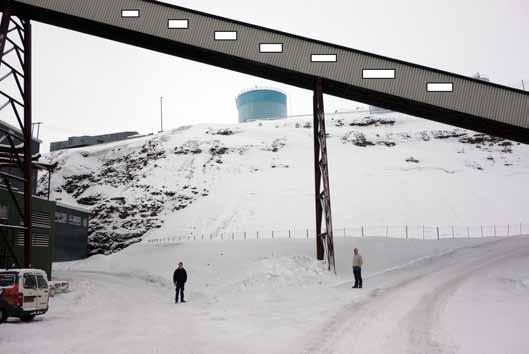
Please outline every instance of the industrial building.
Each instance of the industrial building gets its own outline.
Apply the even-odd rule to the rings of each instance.
[[[34,168],[31,173],[33,190],[32,201],[32,266],[46,271],[51,279],[52,261],[81,259],[87,257],[89,211],[84,209],[49,200],[49,195],[45,198],[36,196],[38,171]],[[24,265],[24,228],[17,225],[23,225],[24,190],[23,185],[23,171],[19,168],[5,164],[0,166],[0,170],[3,174],[0,180],[0,268],[7,268],[17,264]],[[14,137],[23,137],[22,131],[0,120],[0,146],[9,146]],[[32,138],[32,155],[38,155],[42,141]],[[66,214],[66,222],[62,216]]]
[[[119,141],[128,139],[135,136],[139,135],[139,133],[134,131],[128,131],[124,132],[121,132],[109,134],[93,136],[82,136],[70,137],[65,141],[52,142],[50,145],[50,151],[90,146],[107,143]]]
[[[69,261],[87,258],[88,254],[88,231],[89,211],[83,208],[67,205],[60,202],[56,202],[55,223],[55,234],[54,261],[58,262],[65,261]]]
[[[32,245],[31,249],[32,257],[32,267],[44,270],[51,279],[51,274],[54,250],[55,223],[53,222],[55,215],[55,202],[33,196],[32,201]],[[23,228],[4,227],[3,225],[22,225],[23,221],[14,201],[12,200],[9,190],[3,186],[0,186],[0,269],[5,268],[10,268],[14,266],[23,264],[24,254],[24,232]],[[24,206],[24,197],[22,193],[17,192],[13,192],[19,206]]]
[[[286,118],[288,110],[287,109],[287,98],[286,94],[276,89],[264,88],[253,88],[242,92],[237,96],[236,101],[240,123],[254,121],[260,119],[271,119]]]

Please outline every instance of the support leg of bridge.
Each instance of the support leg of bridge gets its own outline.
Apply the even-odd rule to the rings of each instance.
[[[321,107],[318,105],[317,94],[315,90],[314,94],[313,105],[313,112],[314,116],[313,121],[314,155],[315,188],[315,200],[316,222],[316,242],[317,260],[324,260],[324,249],[321,231],[322,211],[322,204],[320,196],[321,190],[321,172],[319,163],[321,150],[318,136],[319,132],[319,122],[318,111]]]
[[[24,119],[24,175],[25,179],[24,186],[24,223],[26,227],[24,235],[24,259],[25,267],[30,268],[32,263],[32,197],[33,193],[32,178],[32,39],[31,21],[28,17],[27,19],[22,19],[24,28]]]
[[[335,270],[332,223],[330,200],[330,192],[326,140],[326,135],[324,111],[323,96],[323,83],[322,79],[318,79],[315,86],[313,104],[314,155],[315,171],[315,198],[316,220],[316,238],[317,260],[324,260],[325,250],[327,254],[328,268]],[[322,232],[322,221],[323,213],[325,213],[325,232]]]

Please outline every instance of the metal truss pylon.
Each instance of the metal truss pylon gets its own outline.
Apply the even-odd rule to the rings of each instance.
[[[2,131],[7,137],[8,145],[0,145],[0,175],[4,183],[4,187],[8,190],[15,205],[21,221],[21,225],[0,225],[2,230],[1,236],[12,258],[17,266],[31,267],[32,259],[32,197],[33,193],[32,176],[33,161],[39,157],[32,157],[32,130],[31,85],[31,24],[29,19],[18,17],[13,12],[8,0],[0,10],[2,14],[0,25],[0,68],[7,68],[7,73],[0,75],[0,111],[8,108],[10,114],[17,120],[23,134],[23,138],[7,130]],[[17,259],[12,247],[3,232],[10,229],[24,229],[24,258],[23,262]],[[11,186],[11,180],[24,181],[24,209],[21,208]],[[22,176],[3,172],[2,169],[13,166],[22,171]],[[9,81],[15,92],[8,91]],[[20,116],[23,110],[23,117]]]
[[[318,260],[323,260],[326,252],[327,256],[328,268],[336,273],[334,252],[333,237],[332,218],[330,200],[330,191],[327,154],[326,135],[323,96],[323,81],[321,78],[316,80],[313,101],[314,158],[315,168],[315,198],[316,220],[316,247]],[[322,231],[323,214],[325,217],[325,231]]]

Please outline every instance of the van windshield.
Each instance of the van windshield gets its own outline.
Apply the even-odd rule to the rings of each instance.
[[[0,287],[9,287],[15,284],[16,278],[16,273],[0,273]]]

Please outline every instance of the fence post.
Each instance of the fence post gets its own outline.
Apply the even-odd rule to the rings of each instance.
[[[272,239],[274,239],[274,231],[272,229]]]
[[[259,232],[257,230],[257,239],[259,239]]]
[[[511,236],[509,235],[510,231],[510,226],[508,223],[507,228],[507,237]]]
[[[210,240],[212,240],[212,236],[213,237],[211,233],[210,234]]]
[[[232,240],[234,240],[234,232],[232,232]]]
[[[221,240],[223,240],[223,233],[221,233]]]
[[[451,227],[452,233],[452,238],[455,238],[454,228],[453,224]]]
[[[291,237],[291,230],[289,228],[289,240]]]
[[[246,232],[244,232],[244,238],[246,241],[247,236],[246,238]]]
[[[344,239],[346,236],[346,229],[344,226]],[[521,230],[520,233],[521,235]]]
[[[425,238],[425,227],[423,224],[422,229],[423,241]]]
[[[361,236],[364,237],[364,228],[362,225],[361,230]]]
[[[408,225],[405,226],[406,234],[406,239],[408,239]]]
[[[308,229],[306,229],[306,238],[308,239],[309,238]]]
[[[440,240],[439,229],[438,225],[436,228],[437,232],[437,239]]]

